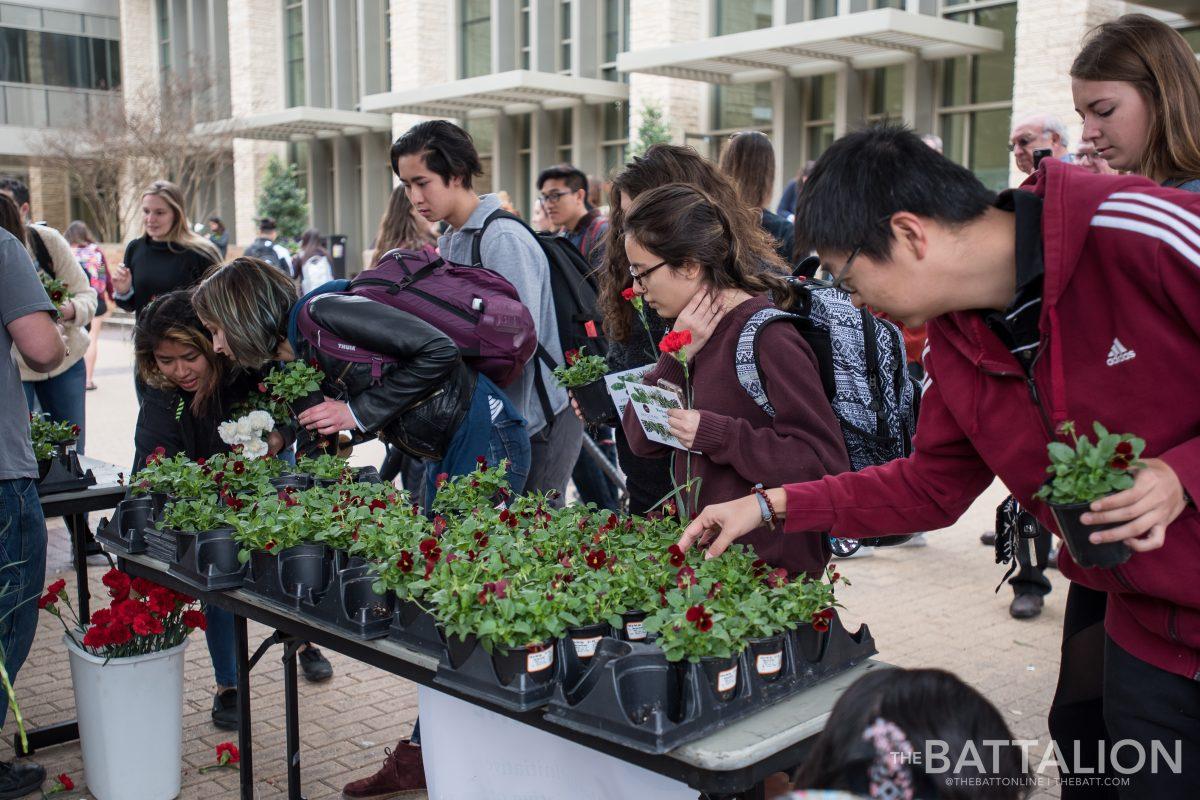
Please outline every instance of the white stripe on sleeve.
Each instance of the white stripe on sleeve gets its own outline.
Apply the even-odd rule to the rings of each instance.
[[[1200,267],[1200,254],[1172,232],[1158,225],[1120,217],[1097,215],[1091,219],[1091,226],[1111,228],[1130,231],[1157,239],[1169,245],[1195,266]]]

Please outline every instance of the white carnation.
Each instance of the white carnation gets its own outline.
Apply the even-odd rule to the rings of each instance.
[[[255,430],[260,432],[273,430],[274,426],[274,421],[270,414],[263,410],[255,410],[248,415],[248,420]]]
[[[236,421],[236,426],[237,436],[245,438],[255,436],[255,431],[249,417],[242,417]]]
[[[245,457],[252,459],[260,458],[268,454],[268,445],[261,439],[257,438],[249,441],[245,444],[242,452]]]
[[[221,423],[218,427],[218,432],[221,439],[225,444],[232,446],[238,443],[237,441],[238,435],[237,422],[232,420]]]

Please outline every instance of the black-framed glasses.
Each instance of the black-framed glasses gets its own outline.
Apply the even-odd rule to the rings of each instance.
[[[646,285],[645,281],[647,277],[655,271],[666,265],[667,261],[664,260],[654,265],[639,273],[637,273],[632,265],[629,268],[629,272],[635,283],[636,283],[644,289]]]
[[[564,196],[572,194],[572,192],[561,190],[556,190],[539,195],[539,199],[546,204],[555,204]]]
[[[835,277],[832,271],[827,266],[826,269],[832,277],[832,287],[837,290],[845,292],[845,282],[847,278],[854,261],[861,251],[862,247],[861,245],[854,248],[840,272]]]

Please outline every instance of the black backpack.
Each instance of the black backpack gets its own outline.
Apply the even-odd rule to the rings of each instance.
[[[274,241],[259,236],[248,246],[244,252],[243,256],[259,259],[275,267],[285,274],[291,275],[290,270],[276,251]]]
[[[471,253],[471,266],[482,267],[480,251],[482,237],[489,224],[497,219],[511,219],[521,224],[537,241],[548,261],[553,301],[559,338],[563,352],[587,348],[587,354],[606,356],[609,348],[602,331],[597,301],[597,287],[594,280],[593,268],[579,251],[567,238],[548,233],[537,233],[521,218],[503,209],[498,209],[489,215],[474,236]],[[553,417],[541,370],[535,370],[535,386],[548,424]],[[534,358],[541,361],[551,371],[558,365],[545,349],[539,344]]]

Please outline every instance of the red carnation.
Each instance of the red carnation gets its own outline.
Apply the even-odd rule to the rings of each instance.
[[[49,594],[41,596],[38,601],[38,606],[39,610],[43,610],[56,603],[59,598],[56,594]]]
[[[86,632],[83,638],[83,645],[89,648],[98,649],[109,643],[105,634],[108,629],[95,625]]]
[[[147,603],[151,611],[164,616],[170,614],[175,610],[176,600],[174,593],[169,589],[162,587],[154,587],[151,591],[147,599]]]
[[[92,613],[91,618],[92,624],[99,626],[105,626],[111,624],[113,617],[110,609],[99,609]]]
[[[57,777],[57,784],[62,787],[62,791],[72,791],[75,787],[74,783],[67,773],[60,773]]]
[[[110,596],[117,600],[123,600],[129,597],[131,585],[131,580],[129,576],[114,568],[108,571],[102,578],[102,583],[109,588]]]
[[[622,291],[621,295],[624,300],[628,301],[632,301],[635,296],[635,292],[633,288],[629,287]]]
[[[52,595],[57,595],[65,589],[66,581],[61,578],[49,584],[46,588],[46,593]]]
[[[677,353],[692,342],[692,335],[690,330],[668,332],[661,340],[659,346],[660,351],[664,353],[673,354]]]
[[[131,582],[132,592],[143,597],[148,597],[150,593],[157,585],[152,582],[140,577],[134,577]]]
[[[163,633],[164,629],[160,620],[150,614],[146,614],[136,618],[133,622],[132,627],[135,633],[143,636],[154,635]]]
[[[107,644],[119,646],[126,643],[133,637],[130,628],[124,624],[115,623],[108,626],[105,630],[104,634]]]
[[[189,610],[184,612],[182,622],[190,629],[199,629],[203,631],[207,630],[207,621],[204,613],[197,610]]]
[[[567,365],[573,365],[580,359],[580,353],[578,349],[570,349],[564,352],[564,357]]]
[[[240,760],[240,755],[236,746],[231,742],[224,742],[216,745],[216,752],[218,763],[223,764],[237,764]]]

